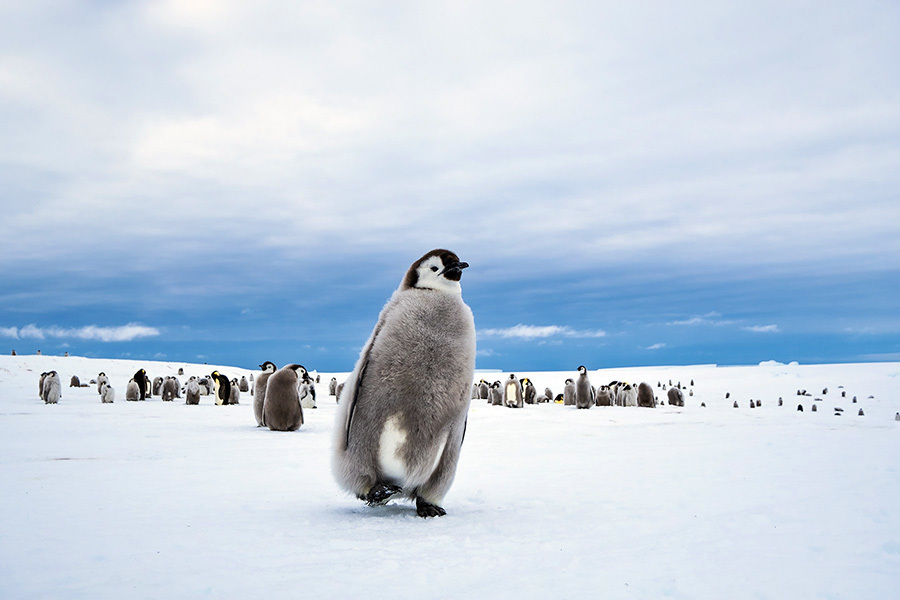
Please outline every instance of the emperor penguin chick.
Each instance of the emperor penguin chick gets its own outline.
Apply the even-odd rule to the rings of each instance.
[[[42,387],[42,398],[46,404],[57,404],[61,396],[61,386],[60,379],[56,371],[50,371],[43,380]]]
[[[448,250],[436,249],[427,253],[410,266],[400,285],[380,313],[378,321],[342,391],[336,418],[332,467],[338,485],[371,505],[382,505],[397,493],[415,500],[417,515],[424,517],[446,515],[441,504],[454,479],[465,431],[475,359],[475,330],[472,312],[462,299],[460,283],[462,272],[468,265]]]
[[[522,386],[519,380],[514,374],[510,374],[504,385],[504,401],[506,406],[512,408],[522,408],[524,403],[523,400]]]
[[[575,404],[578,409],[588,409],[592,407],[594,403],[594,391],[587,375],[587,369],[583,366],[578,366],[578,378],[575,384]]]
[[[267,380],[277,369],[276,365],[270,361],[266,361],[259,365],[263,372],[257,376],[254,386],[254,400],[253,405],[254,409],[254,413],[258,426],[265,426],[263,409],[264,404]]]
[[[575,405],[575,383],[573,379],[567,378],[565,381],[563,396],[563,404],[567,406]]]
[[[271,375],[266,383],[266,393],[263,410],[265,423],[272,431],[296,431],[303,423],[303,413],[298,390],[300,382],[308,383],[310,379],[306,370],[301,364],[290,364],[283,367]]]
[[[115,390],[108,383],[104,382],[101,387],[101,391],[100,395],[102,403],[113,403],[115,399]]]

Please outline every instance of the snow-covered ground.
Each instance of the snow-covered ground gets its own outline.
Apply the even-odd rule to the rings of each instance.
[[[652,383],[695,382],[684,408],[596,408],[586,411],[551,403],[513,410],[473,401],[456,481],[444,503],[448,516],[424,520],[407,501],[372,509],[337,490],[328,463],[335,398],[327,396],[328,372],[317,387],[319,408],[305,411],[306,424],[297,432],[281,433],[255,427],[250,394],[244,392],[239,406],[215,406],[210,396],[194,407],[153,398],[141,403],[124,401],[125,382],[140,367],[150,375],[207,374],[215,368],[232,378],[251,372],[230,367],[44,356],[1,356],[0,373],[0,598],[517,598],[900,598],[900,421],[899,364],[712,366],[627,368],[589,372],[594,385],[615,380]],[[39,373],[55,368],[61,375],[63,396],[58,405],[45,405],[38,397]],[[95,387],[69,388],[72,374],[87,382],[104,370],[117,390],[115,404],[102,405]],[[569,372],[517,373],[559,394]],[[506,373],[477,373],[476,378],[505,379]],[[749,409],[749,399],[764,401],[760,408]],[[797,389],[807,389],[814,397],[797,397]]]

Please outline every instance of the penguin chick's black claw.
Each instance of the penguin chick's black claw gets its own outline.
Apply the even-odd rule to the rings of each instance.
[[[391,497],[401,491],[401,487],[391,484],[380,483],[372,487],[364,498],[363,498],[369,506],[380,506],[386,504]]]
[[[441,507],[424,501],[421,497],[416,497],[416,508],[418,516],[425,518],[430,517],[442,516],[446,515],[446,511]]]

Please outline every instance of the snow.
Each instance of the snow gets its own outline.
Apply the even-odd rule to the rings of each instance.
[[[124,401],[125,382],[140,367],[154,378],[185,369],[185,377],[218,371],[237,378],[251,372],[231,367],[45,356],[1,356],[0,361],[0,598],[300,598],[468,598],[900,598],[900,429],[897,384],[900,363],[809,365],[766,363],[748,367],[686,366],[591,370],[593,385],[615,380],[650,383],[662,399],[659,383],[696,381],[682,408],[597,407],[586,411],[551,403],[512,410],[473,399],[458,476],[444,503],[448,516],[422,520],[406,500],[371,508],[339,491],[330,474],[330,442],[335,403],[326,393],[331,373],[321,373],[317,409],[307,411],[299,432],[274,432],[255,426],[251,396],[244,392],[238,406],[215,406],[209,395],[197,406],[161,402],[158,395],[142,403]],[[88,381],[104,370],[117,392],[115,404],[101,404],[96,387],[68,388],[72,374]],[[37,390],[41,371],[58,370],[64,387],[59,405],[43,405]],[[515,373],[560,394],[567,372]],[[476,378],[505,380],[505,374],[478,372]],[[764,401],[760,408],[749,409],[750,398]],[[797,397],[797,389],[808,389],[813,397]]]

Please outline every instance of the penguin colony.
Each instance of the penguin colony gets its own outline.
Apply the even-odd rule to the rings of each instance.
[[[417,515],[431,517],[447,514],[441,504],[454,479],[466,427],[466,418],[471,399],[486,401],[489,405],[520,409],[527,405],[556,403],[583,409],[604,406],[655,408],[659,404],[685,408],[685,392],[693,398],[694,379],[688,388],[679,382],[657,383],[664,396],[658,399],[651,384],[616,381],[593,387],[586,366],[578,366],[576,377],[564,380],[563,393],[555,396],[549,386],[539,395],[533,381],[510,373],[504,382],[473,381],[475,342],[474,321],[469,307],[461,300],[460,278],[467,264],[447,250],[433,250],[413,263],[382,311],[351,375],[343,383],[332,377],[327,388],[338,404],[333,441],[332,468],[336,481],[344,489],[369,505],[381,505],[398,496],[415,501]],[[191,376],[183,386],[175,375],[150,377],[140,368],[126,385],[125,400],[140,402],[158,395],[165,403],[184,396],[186,405],[199,405],[202,396],[212,395],[216,405],[239,405],[241,392],[251,392],[257,425],[275,431],[297,431],[304,423],[303,409],[316,408],[316,382],[302,365],[292,363],[280,369],[266,360],[255,377],[230,378],[215,370],[207,376]],[[57,404],[62,397],[58,372],[41,373],[39,395],[46,404]],[[94,379],[102,404],[114,403],[115,391],[104,372]],[[71,376],[70,387],[89,387],[76,376]],[[761,399],[749,398],[750,409],[763,407]],[[822,398],[815,398],[809,409],[815,413]],[[797,396],[813,397],[805,390],[797,390]],[[841,416],[845,409],[835,406],[834,416]],[[847,391],[840,391],[840,398],[847,399]],[[784,406],[781,396],[776,406]],[[744,405],[734,401],[734,409]],[[802,402],[796,410],[805,411]],[[866,415],[860,407],[857,416]],[[828,387],[820,395],[828,396]]]

